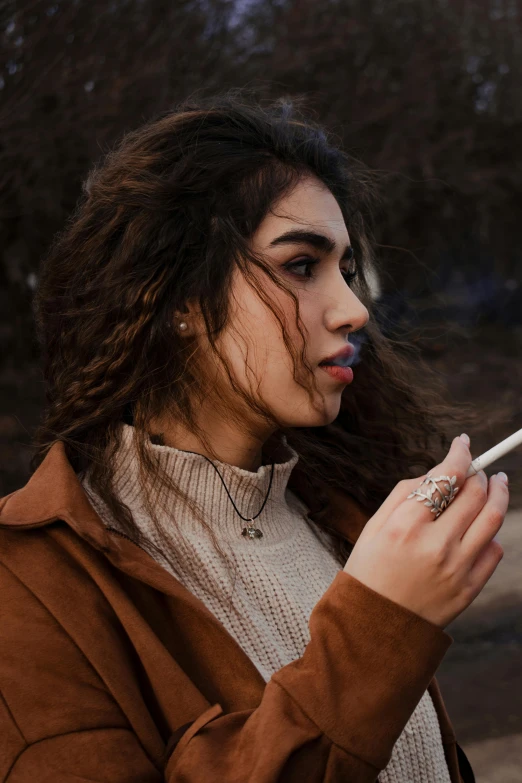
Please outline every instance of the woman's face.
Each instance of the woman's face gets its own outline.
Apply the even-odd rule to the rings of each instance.
[[[237,268],[234,272],[231,294],[232,321],[219,338],[218,345],[233,375],[245,389],[263,401],[286,427],[323,426],[333,421],[339,413],[341,394],[348,383],[336,380],[318,365],[321,361],[345,347],[349,333],[363,328],[369,320],[368,310],[351,289],[346,277],[355,268],[355,260],[348,259],[345,252],[351,243],[341,211],[332,193],[317,179],[311,177],[304,180],[264,219],[252,239],[252,249],[261,254],[292,288],[299,301],[301,318],[307,332],[305,355],[313,369],[324,400],[317,397],[320,413],[313,409],[306,391],[293,380],[292,359],[285,346],[277,320]],[[289,335],[298,350],[303,342],[295,322],[295,312],[292,300],[275,286],[261,271],[255,268],[259,283],[268,298],[282,308]],[[283,241],[280,236],[290,231],[311,232],[325,236],[334,249],[321,249],[304,240]],[[227,389],[228,379],[223,379],[224,371],[217,365],[212,387],[228,397]],[[304,379],[304,368],[298,368],[299,376]],[[356,371],[352,383],[357,383]],[[317,258],[317,263],[307,264]]]

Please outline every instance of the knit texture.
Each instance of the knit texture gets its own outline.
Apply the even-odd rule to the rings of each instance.
[[[299,458],[298,453],[283,440],[282,460],[275,464],[270,494],[262,512],[251,525],[262,530],[263,538],[244,538],[240,532],[248,524],[236,512],[224,486],[223,481],[241,514],[246,518],[258,514],[269,487],[271,465],[262,465],[255,473],[213,459],[214,467],[203,455],[149,443],[151,448],[162,466],[181,488],[197,501],[227,558],[225,563],[216,550],[209,534],[181,500],[157,490],[154,508],[167,541],[158,535],[144,507],[133,443],[134,427],[122,422],[122,444],[115,458],[115,490],[119,498],[129,507],[145,541],[154,543],[162,552],[146,549],[191,592],[201,600],[234,638],[267,682],[276,671],[303,655],[310,638],[308,621],[313,608],[324,594],[341,568],[332,551],[330,537],[305,516],[308,508],[287,486],[290,475]],[[450,783],[437,716],[430,694],[426,690],[394,747],[389,764],[379,775],[380,783]],[[86,474],[80,479],[90,501],[104,523],[123,532],[93,489]],[[170,563],[160,554],[167,549]]]

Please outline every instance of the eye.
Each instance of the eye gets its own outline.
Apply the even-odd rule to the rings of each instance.
[[[294,270],[302,267],[311,268],[320,263],[320,259],[307,256],[297,262],[293,262],[289,264],[284,265],[284,268],[288,270],[297,277],[308,279],[314,278],[314,274],[309,269],[304,275],[294,271]],[[345,281],[349,284],[354,281],[358,274],[357,270],[349,272],[341,270]]]

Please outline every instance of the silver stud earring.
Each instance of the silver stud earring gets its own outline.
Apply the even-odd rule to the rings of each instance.
[[[186,330],[187,328],[187,323],[185,322],[180,322],[179,327],[180,330]]]

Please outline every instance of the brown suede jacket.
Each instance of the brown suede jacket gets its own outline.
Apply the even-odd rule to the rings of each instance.
[[[474,783],[473,772],[455,736],[434,675],[454,638],[441,629],[372,590],[340,569],[328,590],[314,608],[309,621],[311,639],[302,657],[276,672],[267,684],[237,643],[204,604],[133,541],[109,531],[90,504],[60,442],[56,443],[24,487],[0,499],[0,780],[12,783],[233,783],[373,783],[389,762],[394,745],[427,687],[438,714],[446,758],[453,783]],[[304,500],[314,521],[324,514],[354,544],[369,517],[349,494],[327,491],[328,502],[312,491],[306,477],[296,465],[288,486]]]

